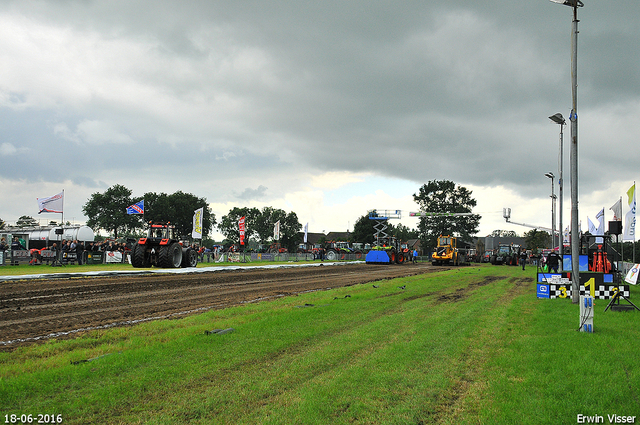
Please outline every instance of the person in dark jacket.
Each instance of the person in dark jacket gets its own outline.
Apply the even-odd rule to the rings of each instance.
[[[558,272],[559,262],[559,256],[555,250],[551,252],[550,252],[547,257],[547,262],[549,273],[553,270],[554,274]]]
[[[83,265],[83,261],[84,245],[82,241],[75,241],[76,245],[75,247],[77,260],[78,261],[78,265]]]
[[[522,267],[522,270],[525,270],[525,266],[527,258],[526,250],[522,249],[519,255],[519,261]]]

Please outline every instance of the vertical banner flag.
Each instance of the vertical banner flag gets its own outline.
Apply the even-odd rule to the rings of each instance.
[[[596,234],[599,235],[604,235],[605,226],[604,223],[604,206],[601,211],[596,215],[596,219],[598,219],[598,229]],[[603,243],[603,238],[596,238],[596,243],[600,243],[599,244]]]
[[[610,206],[610,210],[612,210],[614,215],[613,220],[616,221],[622,221],[622,198],[620,198],[611,208]]]
[[[195,211],[193,218],[193,223],[192,238],[195,239],[202,239],[202,229],[203,211],[203,207]]]
[[[623,235],[623,241],[635,241],[636,208],[635,183],[635,181],[633,185],[627,192],[628,198],[628,204],[630,209],[625,218],[625,223]]]
[[[64,192],[62,192],[53,196],[44,198],[37,198],[39,214],[43,212],[52,213],[63,213],[63,202]]]
[[[565,246],[570,244],[570,225],[569,225],[564,229],[563,234],[563,245],[565,245]]]
[[[246,216],[244,216],[239,219],[239,226],[240,244],[243,245],[244,245],[245,233],[245,220]]]
[[[604,235],[604,231],[605,227],[604,222],[604,206],[601,211],[596,215],[596,219],[598,219],[598,235]]]
[[[132,214],[144,214],[144,200],[141,200],[141,201],[126,208],[126,210],[127,214],[131,215]]]
[[[280,238],[280,221],[277,221],[274,226],[274,240],[279,240]]]
[[[304,227],[304,243],[306,244],[308,241],[308,223],[306,223]]]

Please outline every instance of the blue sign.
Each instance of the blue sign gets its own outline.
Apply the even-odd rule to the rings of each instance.
[[[542,284],[538,283],[537,286],[537,298],[550,298],[549,291],[549,285],[545,284]]]

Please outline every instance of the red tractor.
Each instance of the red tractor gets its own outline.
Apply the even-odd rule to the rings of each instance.
[[[197,251],[189,247],[185,248],[175,237],[175,227],[169,223],[150,223],[147,236],[139,239],[132,249],[131,255],[131,259],[133,267],[149,267],[153,266],[163,268],[196,267],[198,255]]]

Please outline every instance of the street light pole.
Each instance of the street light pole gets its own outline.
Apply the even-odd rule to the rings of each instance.
[[[561,113],[557,113],[549,117],[552,121],[560,125],[559,148],[560,155],[559,162],[559,244],[561,251],[560,253],[561,259],[564,254],[564,244],[563,233],[564,229],[563,224],[563,182],[564,184],[563,175],[563,128],[566,122]],[[562,261],[560,265],[560,270],[564,272]]]
[[[555,175],[551,172],[545,174],[545,176],[551,179],[551,186],[552,192],[551,190],[552,208],[552,244],[551,248],[555,250],[556,244],[556,229],[555,225],[556,221],[555,212],[555,201],[556,197],[554,191],[554,181]]]
[[[585,6],[581,0],[551,0],[551,1],[573,7],[572,36],[571,78],[572,82],[572,107],[570,116],[571,126],[571,147],[570,151],[571,195],[571,255],[572,271],[571,275],[572,281],[572,303],[578,304],[579,300],[579,231],[578,226],[579,222],[578,215],[578,143],[577,88],[577,44],[578,26],[577,11],[578,7]]]

